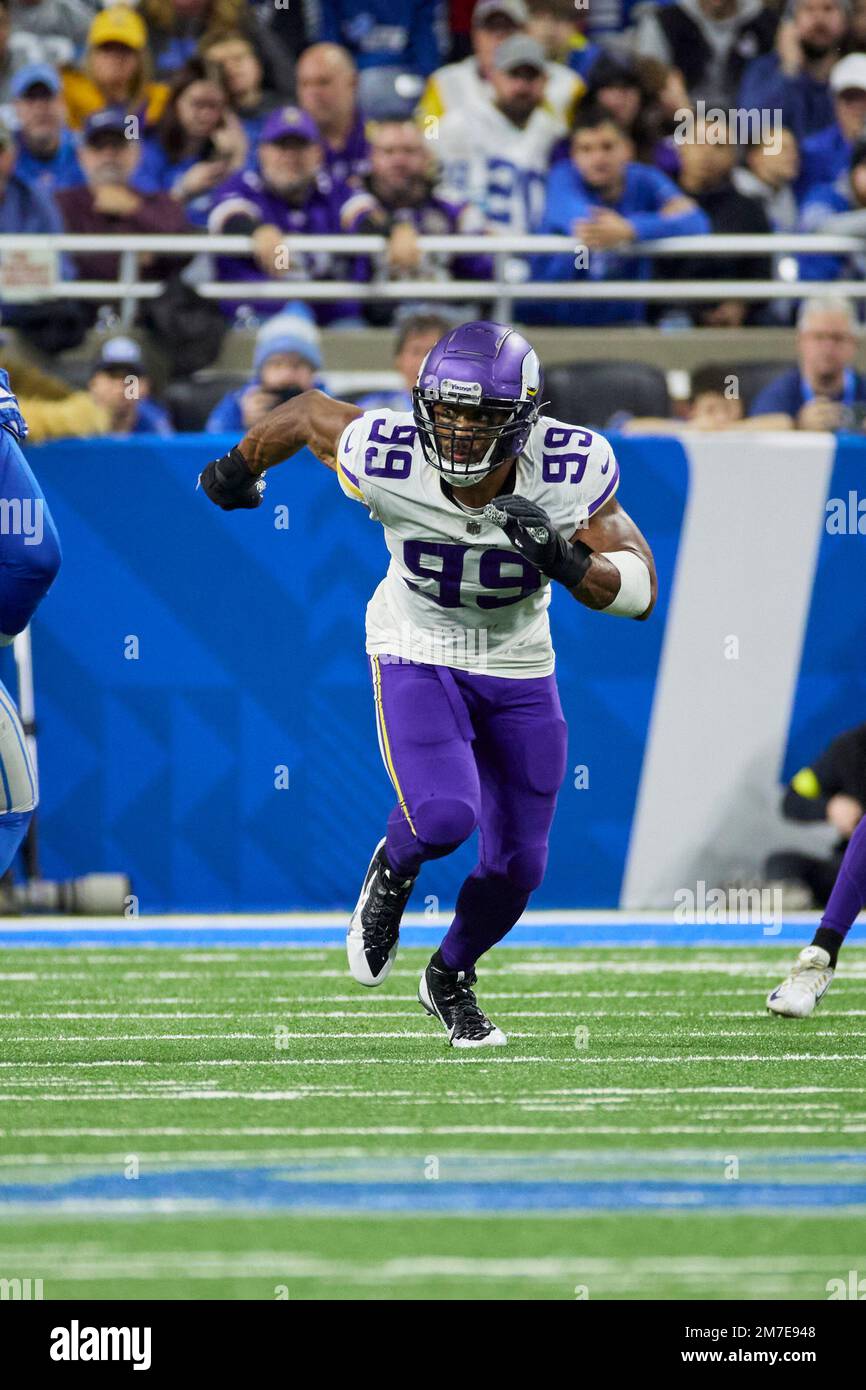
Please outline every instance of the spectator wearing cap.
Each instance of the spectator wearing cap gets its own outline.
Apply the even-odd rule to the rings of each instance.
[[[434,145],[441,161],[445,196],[475,204],[481,211],[488,231],[516,235],[536,231],[543,216],[546,178],[553,152],[567,132],[561,121],[547,106],[545,100],[549,68],[541,46],[527,35],[515,34],[496,48],[490,73],[493,101],[477,101],[466,109],[451,110],[439,121],[439,138]]]
[[[321,383],[317,379],[323,365],[319,334],[314,321],[304,306],[300,304],[276,315],[260,328],[255,343],[252,379],[249,384],[229,393],[220,400],[211,412],[204,428],[210,432],[242,432],[250,429],[279,404]]]
[[[358,0],[331,0],[321,8],[319,38],[349,50],[359,72],[359,103],[366,116],[373,119],[410,115],[421,93],[423,82],[446,58],[447,18],[445,0],[365,0],[359,14]]]
[[[807,195],[802,206],[799,231],[822,234],[862,236],[866,230],[866,137],[853,146],[847,173],[832,182],[816,185]],[[866,255],[838,256],[825,253],[800,255],[799,260],[800,279],[808,280],[863,279],[866,272]]]
[[[88,116],[107,107],[117,107],[136,116],[144,127],[156,122],[163,111],[168,94],[167,86],[152,80],[151,62],[147,47],[148,39],[146,24],[138,12],[126,6],[116,5],[102,10],[95,15],[90,26],[82,69],[69,69],[63,73],[64,94],[70,127],[77,130],[82,128]]]
[[[246,166],[248,153],[247,138],[240,121],[230,109],[221,70],[199,58],[194,58],[174,74],[166,107],[154,132],[143,140],[141,161],[135,177],[135,187],[143,191],[168,193],[180,203],[192,225],[204,228],[217,189],[235,172]]]
[[[334,180],[341,182],[356,180],[367,171],[369,152],[364,120],[357,99],[358,72],[348,51],[334,44],[313,44],[298,59],[296,75],[298,103],[313,121],[318,131],[324,159],[324,168]]]
[[[795,188],[801,203],[817,185],[831,182],[847,172],[853,147],[866,129],[866,53],[851,53],[835,64],[830,73],[830,86],[836,120],[818,132],[807,137],[802,142],[800,175]]]
[[[854,369],[858,345],[856,320],[850,301],[821,297],[804,301],[800,308],[797,323],[798,365],[782,373],[759,392],[749,410],[750,417],[782,413],[790,427],[813,431],[836,431],[851,423],[851,408],[866,403],[866,379]]]
[[[437,189],[433,150],[413,121],[378,122],[371,131],[371,166],[361,193],[349,199],[342,211],[343,228],[350,234],[372,233],[389,237],[387,255],[371,269],[373,280],[405,282],[406,297],[410,298],[412,279],[459,279],[474,280],[491,279],[494,270],[491,256],[480,254],[447,255],[421,252],[419,235],[480,234],[484,229],[482,216],[473,203],[448,201]],[[366,305],[367,320],[378,325],[392,322],[396,307],[390,300]]]
[[[632,242],[668,237],[706,234],[711,227],[707,215],[660,170],[631,161],[629,143],[608,112],[598,107],[580,111],[572,137],[570,161],[556,164],[548,178],[546,211],[541,232],[572,237],[585,254],[581,257],[560,253],[535,257],[533,278],[545,280],[650,280],[653,271],[649,258],[617,255],[618,248]],[[520,307],[520,316],[528,322],[587,325],[645,322],[646,310],[637,290],[635,301],[561,301]]]
[[[267,118],[259,146],[257,167],[235,174],[219,189],[208,222],[209,232],[252,236],[254,251],[253,258],[219,257],[219,277],[228,281],[249,280],[252,291],[257,284],[276,279],[290,283],[333,278],[364,279],[365,268],[363,258],[339,258],[328,252],[295,251],[287,255],[282,240],[289,234],[338,234],[342,231],[341,212],[352,192],[345,184],[335,183],[322,168],[323,159],[317,128],[307,113],[296,107],[281,107]],[[357,302],[318,301],[314,313],[320,326],[347,319],[358,323]],[[251,300],[241,307],[260,316],[271,316],[280,308],[278,299]],[[235,313],[236,303],[225,302],[224,312]]]
[[[16,151],[15,173],[29,184],[51,193],[63,188],[78,186],[85,180],[77,158],[77,140],[65,124],[65,110],[61,95],[61,82],[56,70],[47,64],[28,65],[16,73],[11,87],[17,124],[15,134]]]
[[[47,61],[47,57],[43,43],[33,35],[12,29],[9,14],[9,0],[0,0],[0,107],[11,99],[11,82],[14,75],[21,67]]]
[[[140,346],[132,338],[117,336],[104,341],[92,366],[88,387],[91,399],[108,414],[108,433],[123,435],[153,434],[170,437],[174,432],[169,415],[163,407],[150,399],[151,382]]]
[[[419,116],[440,118],[450,112],[460,113],[480,104],[492,104],[496,99],[491,80],[494,56],[501,43],[520,34],[525,35],[530,13],[524,0],[478,0],[472,15],[472,53],[466,58],[438,69],[428,80],[418,110]],[[560,63],[549,61],[544,57],[547,79],[544,99],[548,110],[567,127],[585,90],[585,85],[577,73]]]
[[[776,13],[760,0],[679,0],[679,3],[659,4],[643,7],[637,23],[634,44],[636,54],[657,59],[681,71],[692,101],[703,99],[709,107],[731,108],[734,104],[739,85],[748,62],[771,51],[778,21]]]
[[[34,36],[44,44],[47,55],[53,64],[69,64],[84,46],[93,16],[92,8],[82,0],[10,0],[9,8],[10,18],[15,31]]]
[[[431,349],[444,334],[456,326],[454,318],[428,310],[410,313],[402,316],[397,329],[394,353],[394,367],[403,380],[403,387],[397,390],[373,392],[363,396],[356,402],[363,410],[384,409],[399,411],[409,411],[413,410],[412,388],[416,385],[422,363]]]
[[[67,232],[76,233],[109,234],[121,237],[128,234],[181,234],[191,230],[183,209],[176,200],[164,193],[145,193],[135,189],[134,182],[140,156],[140,141],[129,134],[128,117],[121,110],[107,109],[92,114],[86,121],[79,157],[86,183],[79,187],[62,190],[55,195]],[[73,257],[81,279],[91,280],[116,280],[119,268],[119,253],[95,251],[75,253]],[[139,257],[141,278],[159,280],[177,272],[189,258],[148,255]]]
[[[217,31],[204,35],[198,46],[198,54],[209,64],[215,64],[221,71],[231,108],[243,125],[250,149],[255,151],[267,116],[281,103],[277,93],[267,88],[263,61],[252,39],[240,30]]]
[[[831,71],[840,56],[848,25],[847,0],[792,0],[793,14],[778,25],[775,50],[754,58],[744,70],[737,99],[739,108],[781,112],[774,119],[793,132],[799,142],[832,123],[834,112],[829,80]]]

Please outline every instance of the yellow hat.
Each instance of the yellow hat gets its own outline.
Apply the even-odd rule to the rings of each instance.
[[[125,6],[117,5],[100,11],[93,20],[88,35],[88,46],[96,46],[108,43],[118,43],[139,51],[147,47],[147,31],[145,23],[137,12]]]

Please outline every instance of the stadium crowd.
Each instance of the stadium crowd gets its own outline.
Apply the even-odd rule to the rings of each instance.
[[[257,330],[249,380],[210,405],[207,429],[239,429],[290,392],[327,381],[318,328],[394,327],[397,377],[408,383],[419,346],[453,319],[453,306],[427,303],[417,286],[443,280],[472,282],[476,303],[459,307],[463,318],[494,303],[497,276],[520,283],[635,281],[634,298],[517,299],[515,321],[541,326],[798,327],[801,363],[746,403],[695,379],[684,428],[742,428],[744,415],[795,428],[839,428],[866,399],[866,384],[854,370],[859,314],[848,302],[736,299],[647,301],[640,289],[650,281],[846,280],[861,278],[862,256],[734,254],[657,259],[634,252],[642,242],[720,233],[864,232],[866,220],[866,5],[862,0],[644,0],[358,0],[312,0],[290,5],[222,0],[141,0],[135,7],[84,0],[0,0],[0,233],[99,233],[116,237],[118,251],[78,251],[61,259],[68,299],[7,302],[0,321],[47,356],[79,345],[92,326],[117,330],[117,294],[76,300],[75,281],[118,282],[124,238],[135,233],[238,234],[251,238],[252,256],[143,255],[140,277],[165,284],[161,324],[180,335],[195,283],[212,277],[250,287],[246,298],[220,301],[212,342],[234,324]],[[67,399],[48,396],[31,416],[34,437],[49,437],[79,417],[75,432],[170,430],[171,420],[138,385],[145,359],[124,326]],[[295,233],[339,236],[374,232],[387,239],[383,256],[329,250],[287,251],[283,238]],[[495,256],[497,236],[550,233],[572,238],[576,253]],[[305,299],[305,285],[324,281],[400,285],[400,298]],[[454,233],[485,233],[491,253],[430,253],[419,238]],[[120,409],[116,388],[128,376],[136,381],[135,409]],[[822,349],[837,365],[821,373],[812,362]],[[285,298],[265,297],[262,286],[285,283]]]

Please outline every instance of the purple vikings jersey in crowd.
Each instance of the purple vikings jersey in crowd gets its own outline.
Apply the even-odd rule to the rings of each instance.
[[[369,162],[369,146],[365,132],[365,123],[359,111],[356,116],[345,145],[341,150],[336,150],[323,136],[321,140],[325,169],[335,183],[344,183],[351,179],[356,181],[367,173]]]
[[[342,228],[348,233],[388,233],[397,222],[409,222],[419,235],[478,234],[484,232],[484,221],[479,209],[472,204],[446,200],[431,191],[426,200],[415,206],[389,207],[379,200],[367,181],[364,189],[351,197],[343,206],[341,214]],[[458,255],[431,253],[423,258],[419,272],[420,278],[490,279],[493,272],[492,256],[479,253]]]
[[[299,205],[290,204],[268,189],[259,171],[245,170],[234,175],[221,186],[208,221],[208,230],[215,235],[229,229],[235,215],[254,221],[257,226],[272,225],[287,233],[302,234],[336,234],[341,232],[341,211],[352,192],[343,184],[335,184],[327,174],[321,173],[316,177],[304,202]],[[286,283],[338,278],[359,281],[367,279],[364,259],[360,257],[338,257],[329,252],[292,252],[292,269],[282,278]],[[251,258],[218,257],[218,277],[230,281],[250,281],[251,286],[271,280]],[[313,308],[319,325],[358,315],[359,307],[357,301],[317,302]],[[248,304],[261,316],[270,316],[282,307],[277,299],[255,301],[252,297]],[[233,315],[235,303],[225,303],[224,311]]]

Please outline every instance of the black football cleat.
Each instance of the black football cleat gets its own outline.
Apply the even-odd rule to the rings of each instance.
[[[435,964],[435,956],[427,966],[421,977],[418,994],[419,1001],[427,1012],[438,1019],[446,1029],[449,1044],[454,1047],[469,1048],[488,1046],[503,1046],[507,1044],[507,1036],[488,1019],[478,1004],[472,988],[477,978],[475,972],[453,972]]]
[[[347,955],[352,976],[360,984],[371,987],[381,984],[388,976],[397,952],[400,922],[415,881],[415,876],[400,878],[390,868],[385,857],[385,838],[377,845],[368,868],[358,901],[352,915],[347,936]]]

